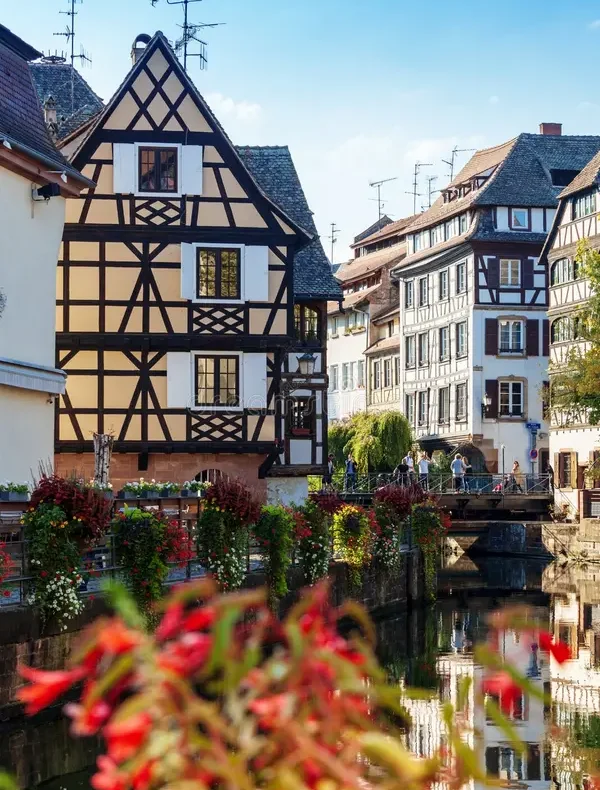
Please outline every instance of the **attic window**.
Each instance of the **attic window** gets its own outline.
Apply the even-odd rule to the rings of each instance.
[[[559,169],[551,169],[550,172],[553,186],[560,187],[565,187],[570,184],[573,179],[578,175],[579,171],[575,170]]]
[[[178,147],[156,148],[139,147],[139,192],[157,192],[162,193],[177,192],[178,175],[177,171]]]

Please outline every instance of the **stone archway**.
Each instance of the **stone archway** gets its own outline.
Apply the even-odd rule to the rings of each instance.
[[[200,482],[205,482],[214,483],[221,479],[225,480],[229,479],[229,475],[223,473],[220,469],[214,468],[208,468],[200,471],[195,477],[195,481]]]

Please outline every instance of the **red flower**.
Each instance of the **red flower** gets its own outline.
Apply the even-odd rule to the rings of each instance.
[[[46,572],[48,571],[42,570],[40,574],[41,577],[43,578],[47,577],[48,573]]]
[[[119,773],[117,766],[112,760],[105,756],[99,756],[97,760],[97,765],[100,770],[91,779],[91,784],[94,790],[123,790],[128,785],[127,778],[124,774]]]
[[[152,719],[148,713],[138,713],[123,721],[117,722],[112,722],[104,728],[103,734],[107,744],[108,756],[118,764],[134,756],[144,742],[152,727]]]
[[[571,658],[571,651],[568,645],[562,642],[553,643],[553,635],[546,631],[539,631],[539,644],[541,649],[545,652],[549,652],[559,664],[563,664],[567,660]]]
[[[65,713],[73,719],[73,724],[71,730],[74,735],[83,736],[90,736],[98,732],[100,728],[108,719],[112,712],[110,707],[105,701],[98,701],[89,708],[73,703],[65,706]]]
[[[10,590],[6,589],[2,591],[2,593],[4,597],[10,597],[11,594]]]
[[[174,673],[183,677],[192,675],[204,664],[210,653],[212,646],[212,637],[206,634],[197,634],[189,633],[182,637],[180,641],[171,643],[167,647],[158,658],[158,663],[161,668]]]
[[[184,612],[184,604],[177,602],[168,607],[162,620],[156,631],[156,635],[159,640],[164,641],[173,638],[179,632]]]
[[[140,634],[127,628],[121,619],[113,619],[102,631],[99,638],[99,642],[104,651],[113,655],[119,655],[126,652],[139,645],[142,640]]]
[[[182,626],[183,630],[187,632],[196,631],[201,631],[209,627],[214,623],[216,615],[216,611],[214,607],[206,606],[196,610],[185,619]]]
[[[27,685],[17,691],[17,699],[26,705],[26,714],[33,715],[52,703],[74,684],[83,678],[86,673],[85,669],[81,667],[68,671],[46,671],[20,665],[17,670],[25,680],[30,681],[31,685]]]
[[[291,694],[283,693],[267,697],[254,700],[249,704],[249,710],[258,717],[261,726],[271,729],[280,726],[283,721],[289,719],[292,713],[290,704],[292,700]]]
[[[521,697],[522,693],[521,689],[515,682],[508,672],[500,671],[485,679],[482,684],[482,691],[485,693],[497,698],[502,711],[506,714],[511,714],[517,700]]]

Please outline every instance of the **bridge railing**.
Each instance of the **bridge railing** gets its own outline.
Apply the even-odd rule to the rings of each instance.
[[[489,495],[523,495],[542,494],[550,496],[552,492],[552,484],[549,474],[536,475],[527,473],[505,474],[475,473],[456,480],[451,473],[443,473],[433,470],[424,481],[419,474],[395,475],[391,473],[372,473],[350,477],[339,472],[335,474],[331,485],[317,484],[316,489],[330,489],[342,494],[372,494],[380,487],[390,484],[405,486],[418,483],[425,489],[434,494]]]

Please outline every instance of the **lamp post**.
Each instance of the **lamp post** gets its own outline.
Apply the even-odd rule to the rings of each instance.
[[[491,396],[486,393],[482,400],[481,406],[482,414],[482,418],[486,418],[488,410],[491,405],[492,401]]]
[[[315,367],[316,359],[315,355],[308,352],[306,352],[297,358],[299,367],[299,371],[302,376],[309,377],[313,375]]]

